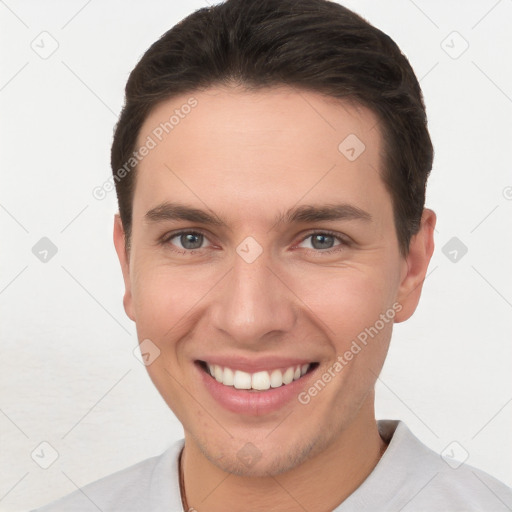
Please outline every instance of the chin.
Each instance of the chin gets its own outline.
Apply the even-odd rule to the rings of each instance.
[[[198,443],[199,448],[205,457],[214,465],[222,471],[239,476],[248,477],[264,477],[275,476],[292,470],[322,451],[330,444],[331,438],[321,433],[307,442],[303,436],[298,436],[300,440],[292,439],[296,436],[288,437],[287,443],[278,437],[274,443],[264,438],[259,441],[241,441],[235,438],[225,442],[220,442],[214,446],[211,440],[203,440]]]

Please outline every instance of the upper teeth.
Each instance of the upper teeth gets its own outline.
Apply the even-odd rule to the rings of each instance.
[[[267,390],[271,387],[276,388],[288,384],[304,375],[309,370],[310,364],[291,366],[284,370],[276,369],[269,371],[260,371],[252,374],[242,371],[207,363],[208,368],[210,373],[218,382],[227,386],[233,386],[237,389],[244,389]]]

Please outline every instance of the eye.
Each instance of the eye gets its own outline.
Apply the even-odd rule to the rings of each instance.
[[[349,244],[345,239],[340,236],[330,232],[314,232],[307,235],[299,245],[301,247],[311,248],[319,252],[327,252],[325,253],[337,252]],[[302,245],[308,243],[310,247]]]
[[[205,235],[196,231],[181,231],[179,232],[172,233],[164,237],[161,243],[165,245],[169,244],[172,249],[172,246],[176,246],[176,250],[179,252],[198,250],[202,249],[203,243],[207,240]]]
[[[160,243],[173,251],[181,254],[192,253],[195,251],[199,251],[207,247],[203,245],[208,240],[205,234],[198,231],[184,230],[176,232],[170,233],[163,237]],[[340,251],[349,246],[349,241],[338,234],[326,231],[317,231],[307,235],[297,247],[309,249],[316,253],[327,254]]]

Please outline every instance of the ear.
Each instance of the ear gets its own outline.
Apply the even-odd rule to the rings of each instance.
[[[125,292],[123,300],[124,309],[128,317],[133,321],[135,321],[135,317],[133,309],[131,286],[129,253],[126,247],[126,238],[120,215],[116,214],[114,218],[114,223],[113,238],[116,251],[118,256],[122,271],[125,287]]]
[[[404,268],[397,297],[397,301],[402,305],[402,309],[396,314],[395,319],[396,323],[402,322],[410,318],[416,309],[420,298],[423,284],[434,249],[434,241],[433,237],[436,221],[436,215],[432,210],[424,209],[422,215],[420,229],[412,238],[409,247],[409,252],[404,261]]]

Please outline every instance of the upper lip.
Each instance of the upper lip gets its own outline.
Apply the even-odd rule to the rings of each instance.
[[[314,363],[316,360],[293,357],[265,356],[263,357],[248,357],[218,356],[209,357],[205,356],[197,360],[213,365],[217,365],[223,367],[227,367],[234,370],[240,370],[249,373],[254,373],[260,371],[288,368],[288,367]]]

